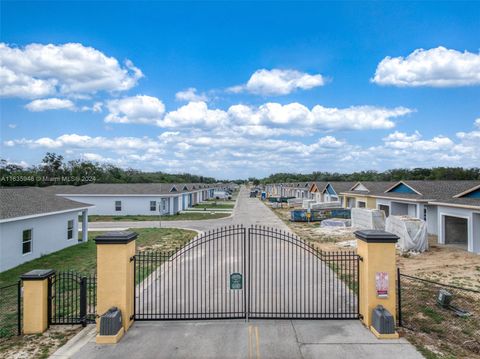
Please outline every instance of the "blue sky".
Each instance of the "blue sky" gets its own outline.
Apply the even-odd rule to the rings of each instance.
[[[480,166],[480,2],[384,2],[291,3],[203,2],[31,2],[1,1],[0,91],[1,99],[1,157],[13,163],[37,164],[47,151],[60,153],[67,159],[81,158],[147,170],[194,173],[224,178],[264,176],[274,172],[348,171],[423,166]]]

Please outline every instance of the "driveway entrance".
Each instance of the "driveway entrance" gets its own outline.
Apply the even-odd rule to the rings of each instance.
[[[358,296],[358,255],[353,252],[321,252],[291,233],[262,226],[253,226],[246,228],[239,224],[214,230],[201,234],[178,251],[138,253],[135,257],[135,320],[180,320],[254,318],[273,319],[355,319],[359,317]]]

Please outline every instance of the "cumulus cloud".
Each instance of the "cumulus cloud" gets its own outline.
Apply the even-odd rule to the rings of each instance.
[[[4,141],[5,146],[16,147],[39,148],[66,153],[73,158],[81,156],[86,159],[102,162],[111,162],[124,167],[132,166],[148,170],[160,170],[176,172],[186,171],[223,178],[228,177],[243,177],[248,173],[256,175],[266,175],[272,172],[297,170],[304,172],[317,170],[352,171],[366,168],[378,169],[448,165],[456,166],[461,165],[471,166],[480,165],[480,131],[460,132],[453,138],[440,135],[425,138],[417,131],[411,133],[395,131],[381,139],[377,145],[365,145],[361,142],[356,144],[348,142],[344,139],[332,135],[314,136],[310,141],[301,141],[297,138],[292,139],[284,138],[275,139],[271,138],[253,139],[248,135],[237,132],[235,136],[228,132],[193,129],[178,131],[165,131],[157,136],[135,137],[95,137],[78,134],[65,134],[58,137],[23,138]]]
[[[195,102],[190,102],[187,104],[174,111],[167,113],[163,121],[159,122],[159,126],[164,127],[174,127],[197,126],[197,125],[210,127],[213,126],[220,126],[228,120],[226,112],[221,110],[216,109],[214,110],[208,109],[208,105],[202,101],[197,101]]]
[[[70,100],[66,99],[52,98],[46,99],[40,99],[32,101],[25,106],[29,111],[34,112],[40,112],[50,110],[61,110],[61,109],[73,111],[77,110],[74,103]]]
[[[198,92],[197,94],[197,89],[192,87],[192,88],[185,89],[187,90],[177,92],[175,95],[176,100],[181,101],[188,101],[186,102],[193,101],[201,101],[205,102],[208,101],[208,97],[203,93],[199,94]]]
[[[480,128],[480,118],[479,118],[475,120],[474,125],[478,128]]]
[[[137,95],[137,96],[122,98],[124,99],[111,100],[107,102],[107,106],[109,113],[105,118],[105,122],[116,123],[126,123],[149,124],[159,124],[165,112],[165,106],[158,98],[144,95]]]
[[[230,106],[227,110],[209,108],[207,103],[203,101],[192,101],[175,110],[168,112],[162,117],[165,109],[162,102],[155,97],[143,96],[137,96],[118,100],[108,101],[107,106],[110,112],[105,118],[105,122],[128,123],[139,123],[155,125],[162,127],[174,128],[191,127],[191,126],[216,128],[222,131],[229,131],[233,129],[243,132],[248,129],[260,135],[271,134],[282,135],[280,134],[302,135],[306,130],[315,131],[385,129],[389,129],[395,126],[395,119],[411,113],[415,110],[403,107],[388,108],[372,106],[354,106],[347,108],[332,108],[316,105],[311,109],[297,102],[284,104],[270,102],[257,106],[251,106],[240,104]]]
[[[6,97],[37,98],[52,95],[84,96],[93,94],[100,91],[117,92],[131,89],[143,75],[140,69],[134,66],[130,60],[125,60],[123,67],[116,58],[108,56],[94,48],[85,46],[79,43],[68,43],[59,45],[49,44],[30,44],[22,48],[14,47],[4,43],[0,43],[0,96]]]
[[[429,50],[417,49],[405,58],[401,56],[395,57],[386,56],[378,65],[375,74],[371,81],[380,85],[388,85],[402,87],[418,87],[422,86],[437,87],[452,87],[478,85],[480,84],[480,54],[471,53],[467,51],[462,52],[455,50],[445,48],[440,46]]]
[[[274,69],[270,70],[266,69],[259,69],[253,73],[247,83],[243,85],[234,86],[228,89],[229,92],[237,93],[245,91],[254,94],[265,96],[287,95],[296,90],[301,89],[305,90],[325,85],[325,80],[321,74],[315,74],[313,75],[295,70],[287,69]]]
[[[259,124],[282,125],[300,126],[304,128],[308,128],[326,130],[353,130],[376,129],[389,129],[395,126],[394,118],[401,117],[414,111],[405,107],[386,108],[371,106],[355,106],[341,109],[337,108],[330,108],[318,105],[314,106],[311,110],[299,103],[294,103],[283,105],[276,103],[267,103],[256,108],[244,105],[235,105],[229,108],[228,112],[234,120],[240,123],[245,123],[259,125]]]

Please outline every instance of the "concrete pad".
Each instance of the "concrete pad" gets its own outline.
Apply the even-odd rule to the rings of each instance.
[[[302,345],[301,350],[303,359],[337,358],[342,359],[348,359],[352,358],[359,359],[383,359],[387,358],[418,359],[423,359],[422,355],[418,353],[414,347],[408,344],[332,344],[312,344],[308,345]]]
[[[292,320],[297,335],[298,341],[305,344],[336,344],[340,343],[351,344],[365,344],[394,343],[407,343],[406,339],[398,339],[380,340],[358,320],[330,320],[308,321]]]

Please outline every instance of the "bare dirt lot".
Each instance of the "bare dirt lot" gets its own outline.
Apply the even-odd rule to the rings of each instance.
[[[404,253],[398,251],[397,264],[402,273],[422,278],[473,289],[480,290],[480,255],[469,253],[463,249],[451,246],[444,246],[436,243],[437,239],[436,236],[429,236],[429,251],[420,254]],[[351,250],[355,248],[348,245],[354,245],[355,237],[353,233],[356,230],[352,228],[321,228],[319,222],[307,223],[290,221],[290,209],[286,208],[271,209],[278,216],[301,238],[310,242],[320,249],[337,251],[346,249]]]
[[[402,309],[406,328],[401,328],[401,334],[414,344],[426,358],[480,358],[480,294],[447,288],[454,296],[454,301],[471,313],[470,317],[460,318],[451,311],[438,307],[435,302],[438,291],[442,286],[435,285],[406,278],[402,283],[402,291],[404,298]],[[429,251],[422,253],[407,253],[397,252],[397,265],[400,269],[401,273],[433,281],[475,290],[480,290],[480,255],[470,253],[463,249],[450,246],[438,245],[436,236],[429,236]],[[290,222],[290,208],[272,208],[273,212],[280,218],[301,238],[310,242],[317,248],[328,251],[356,250],[355,244],[354,228],[321,228],[318,222],[310,223]]]
[[[0,358],[31,359],[42,359],[47,358],[83,328],[79,325],[57,325],[49,328],[45,333],[36,335],[25,335],[11,338],[8,340],[0,341]]]

